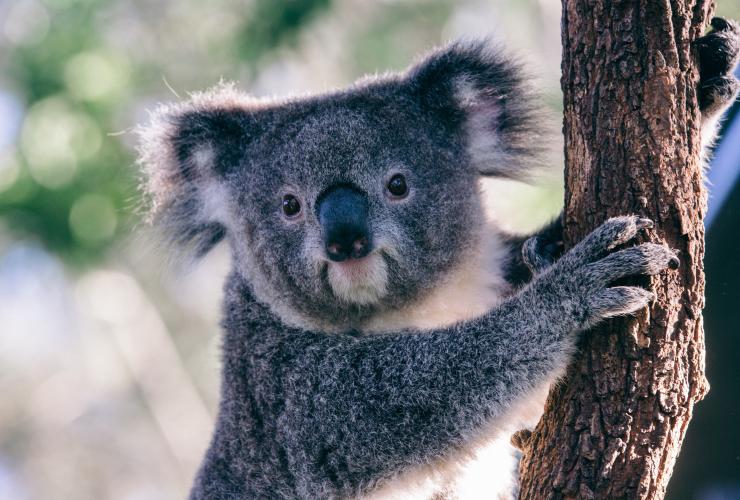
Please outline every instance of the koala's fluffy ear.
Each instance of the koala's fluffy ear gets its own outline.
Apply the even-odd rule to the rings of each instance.
[[[139,139],[139,162],[143,176],[142,189],[149,199],[149,215],[151,221],[162,225],[169,238],[178,243],[188,245],[200,256],[209,250],[225,236],[230,214],[230,198],[227,188],[227,174],[237,167],[244,157],[249,140],[249,98],[237,91],[230,85],[221,85],[207,92],[193,94],[189,101],[173,105],[162,105],[152,113],[150,124],[135,129]]]
[[[533,168],[538,166],[538,157],[542,147],[540,139],[534,132],[537,118],[539,114],[536,102],[526,85],[519,66],[495,49],[489,41],[472,43],[458,42],[432,52],[411,68],[407,76],[411,91],[421,101],[423,106],[433,112],[455,133],[462,133],[472,163],[482,175],[486,175],[527,180]]]

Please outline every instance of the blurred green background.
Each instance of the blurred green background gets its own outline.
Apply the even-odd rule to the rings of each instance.
[[[193,267],[170,259],[141,221],[132,127],[147,120],[147,111],[159,102],[177,100],[224,79],[238,81],[241,88],[260,96],[323,90],[348,83],[363,73],[403,68],[423,51],[450,38],[493,34],[525,59],[555,117],[560,110],[559,70],[560,58],[560,1],[346,0],[269,1],[0,0],[0,395],[0,499],[182,499],[209,438],[218,390],[218,301],[229,256],[221,248]],[[518,227],[533,227],[559,211],[562,194],[557,166],[552,177],[535,186],[492,185],[490,199],[503,213],[516,213],[503,223]],[[718,12],[740,19],[740,3],[719,1]],[[703,485],[695,483],[674,495],[700,498]],[[552,165],[563,164],[556,146]],[[740,450],[737,469],[734,485],[740,484]]]

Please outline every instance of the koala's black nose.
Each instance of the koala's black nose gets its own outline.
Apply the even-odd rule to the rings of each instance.
[[[341,185],[327,190],[319,199],[317,205],[318,218],[323,230],[325,249],[329,259],[338,262],[351,258],[359,259],[367,255],[372,249],[372,243],[368,227],[368,202],[366,196],[361,192],[353,187]]]

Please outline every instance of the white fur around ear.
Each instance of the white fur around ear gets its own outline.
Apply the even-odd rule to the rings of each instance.
[[[455,81],[455,95],[461,108],[466,112],[467,118],[465,125],[466,132],[468,139],[468,152],[474,167],[481,172],[487,172],[495,165],[497,170],[503,173],[511,163],[511,157],[502,146],[499,134],[495,131],[496,125],[501,118],[501,108],[494,102],[486,103],[481,94],[469,80],[463,77]],[[505,176],[512,176],[513,172]]]
[[[138,162],[143,175],[142,190],[151,198],[150,214],[155,217],[161,208],[168,205],[172,200],[184,187],[183,171],[188,169],[206,171],[213,166],[215,151],[212,143],[193,144],[193,151],[191,159],[184,159],[192,165],[182,165],[177,156],[176,145],[182,140],[179,136],[180,128],[179,122],[184,116],[221,110],[243,110],[254,107],[259,101],[237,90],[234,82],[222,83],[206,91],[193,93],[188,100],[178,103],[160,105],[150,113],[149,124],[137,126],[134,131],[138,138]]]
[[[171,238],[183,243],[195,242],[200,251],[222,238],[230,222],[229,192],[219,172],[230,159],[224,158],[231,150],[227,141],[237,140],[241,134],[238,114],[261,107],[263,102],[238,91],[233,83],[222,83],[209,90],[191,94],[188,100],[178,103],[161,105],[151,112],[149,123],[135,128],[139,140],[138,161],[142,174],[141,189],[147,198],[149,219],[163,225]]]
[[[547,147],[547,140],[543,145],[542,126],[543,118],[538,101],[533,94],[519,65],[489,41],[477,42],[460,42],[435,50],[409,71],[411,89],[421,97],[423,103],[444,120],[449,121],[451,109],[460,112],[462,132],[466,135],[469,155],[472,164],[481,174],[523,180],[527,180],[543,165],[540,155]]]
[[[533,172],[539,169],[541,160],[540,155],[543,149],[543,135],[534,132],[533,117],[541,112],[536,109],[533,99],[523,85],[511,88],[506,87],[486,86],[471,76],[463,75],[453,81],[454,96],[459,107],[465,113],[464,129],[467,139],[467,149],[471,163],[481,174],[521,180],[528,180]]]

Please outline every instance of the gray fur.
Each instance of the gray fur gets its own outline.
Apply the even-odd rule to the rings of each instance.
[[[214,437],[192,491],[192,499],[335,498],[369,495],[410,471],[428,467],[464,451],[523,398],[563,372],[580,332],[607,317],[634,313],[650,302],[652,293],[639,287],[609,286],[626,275],[655,274],[678,261],[668,248],[650,243],[615,251],[652,223],[633,216],[611,219],[563,256],[560,219],[530,239],[488,234],[478,187],[481,174],[525,179],[537,163],[535,108],[515,63],[483,44],[455,44],[433,52],[405,73],[367,79],[343,91],[279,102],[254,100],[225,85],[194,97],[187,103],[159,108],[149,126],[140,128],[142,160],[153,216],[172,238],[203,252],[224,237],[232,249],[234,265],[225,290],[222,398]],[[480,258],[484,239],[490,236],[509,248],[510,258],[491,264],[509,282],[508,295],[482,315],[435,328],[393,330],[371,335],[364,328],[375,319],[413,306],[440,289],[465,264]],[[354,281],[337,284],[337,267],[325,255],[316,205],[322,194],[334,186],[348,186],[367,203],[368,225],[375,246],[363,285],[373,289],[360,300],[352,300]],[[383,193],[388,177],[399,172],[405,175],[411,190],[405,199],[391,199]],[[287,192],[300,200],[303,209],[297,217],[283,217],[280,200]]]

